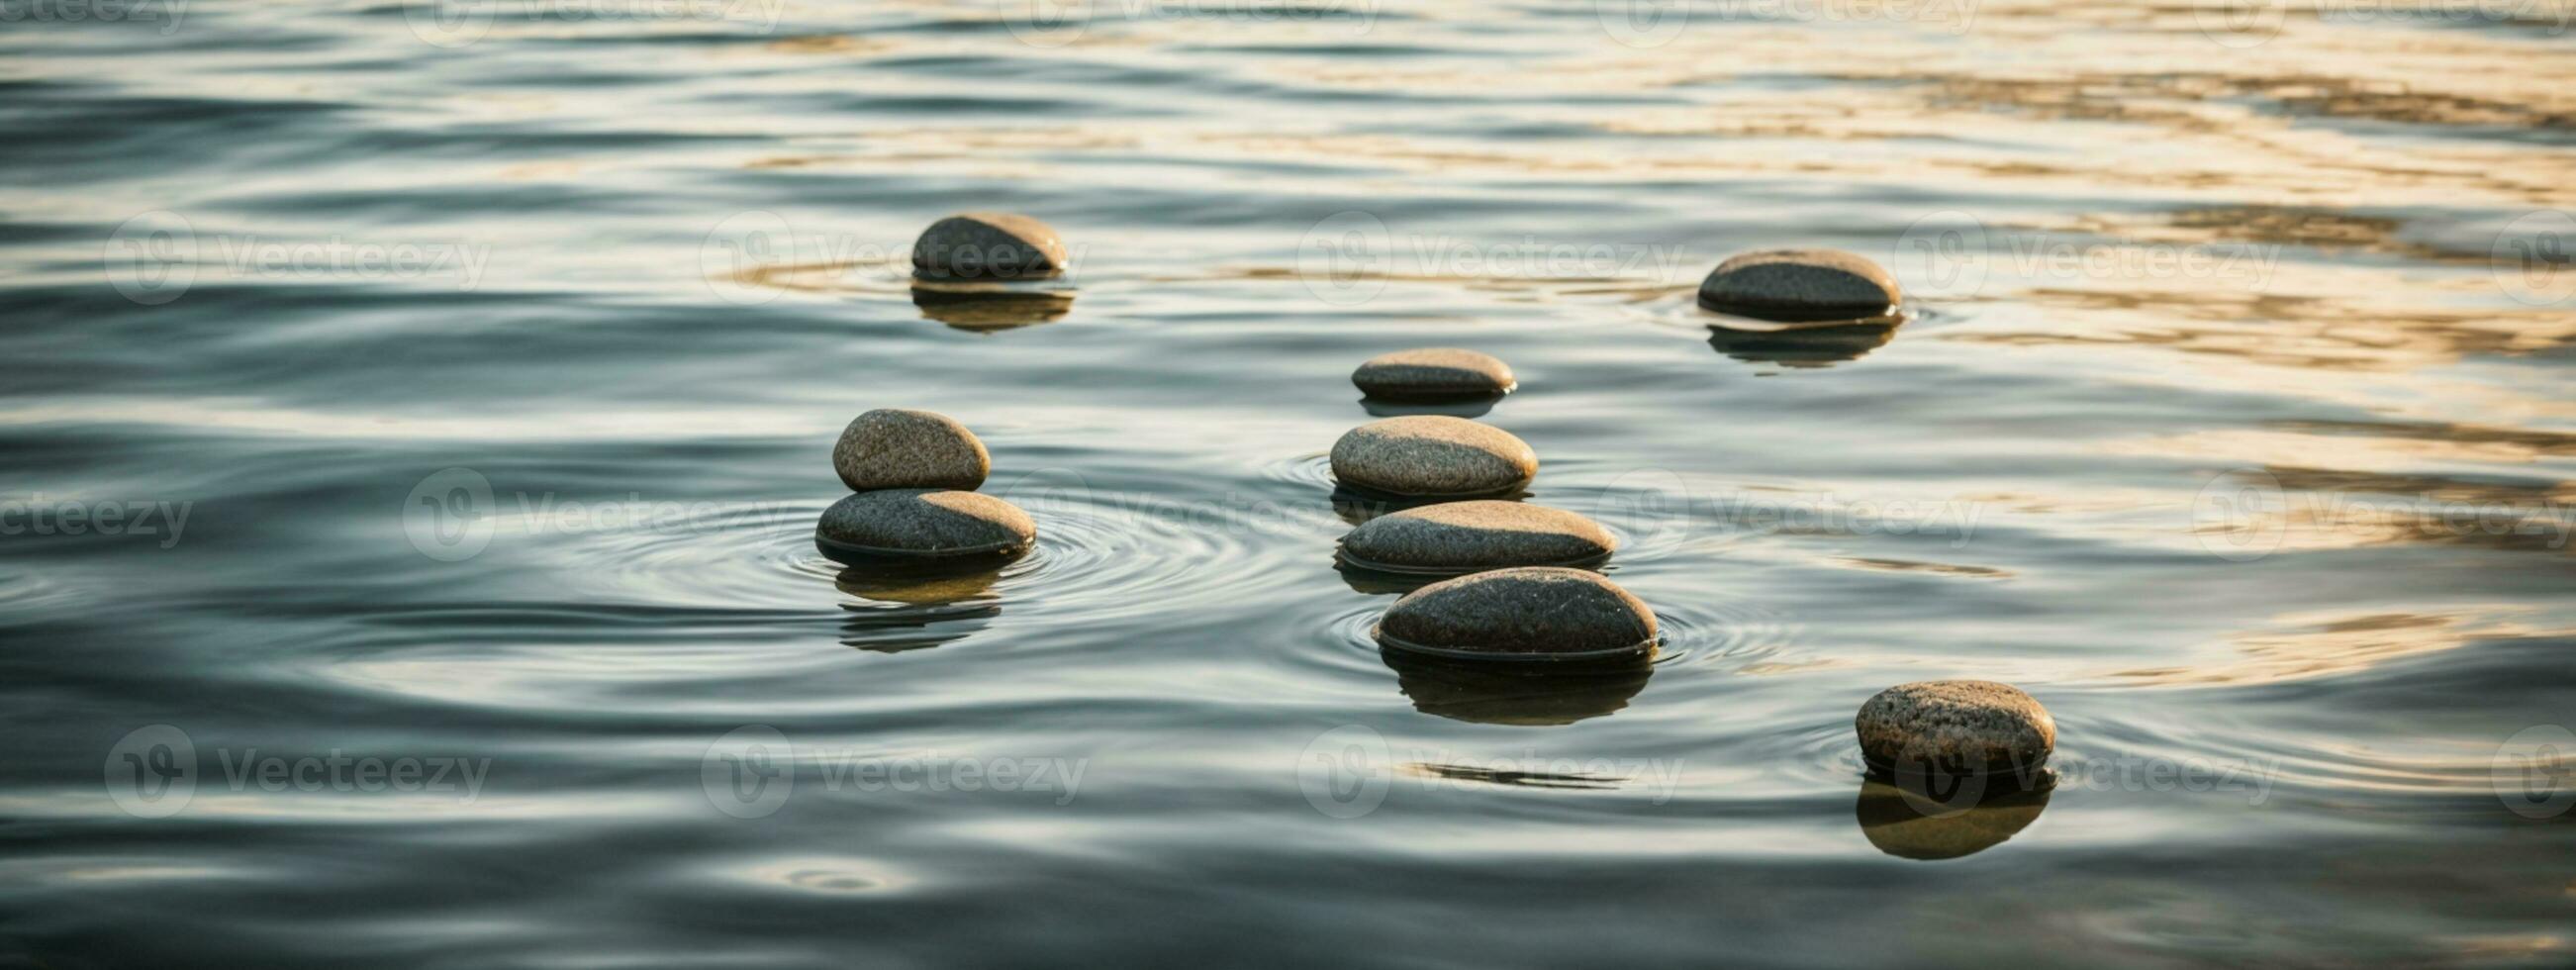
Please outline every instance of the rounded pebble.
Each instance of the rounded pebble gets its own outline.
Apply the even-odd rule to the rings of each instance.
[[[1402,496],[1485,496],[1517,491],[1537,474],[1538,458],[1525,442],[1497,428],[1464,419],[1437,415],[1417,415],[1385,419],[1355,428],[1341,437],[1331,449],[1331,467],[1342,484]]]
[[[1437,400],[1494,397],[1510,393],[1516,386],[1514,374],[1503,361],[1483,353],[1453,348],[1424,348],[1400,351],[1374,357],[1360,365],[1352,374],[1352,382],[1367,396],[1390,400]]]
[[[1978,773],[2003,770],[2036,771],[2052,751],[2056,734],[2053,718],[2033,697],[2015,687],[1989,681],[1947,680],[1903,684],[1881,692],[1862,705],[1854,724],[1865,759],[1876,769],[1921,773]]]
[[[946,488],[972,491],[981,486],[990,469],[990,458],[982,442],[960,422],[935,412],[905,409],[877,409],[859,415],[843,431],[833,451],[833,465],[841,480],[853,491],[899,488]]]
[[[940,558],[986,555],[1007,556],[1023,552],[1035,542],[1035,524],[1024,511],[998,498],[965,491],[921,489],[888,489],[858,493],[841,499],[824,512],[817,524],[817,547],[833,558],[919,557]]]
[[[1069,264],[1066,247],[1054,229],[1033,218],[1016,214],[992,212],[969,212],[949,216],[932,224],[917,240],[911,257],[917,274],[930,278],[976,280],[1044,279],[1061,275]]]
[[[1711,310],[1768,320],[1809,321],[1874,317],[1886,314],[1902,297],[1895,279],[1871,260],[1850,252],[1826,249],[1787,249],[1743,253],[1725,260],[1704,279],[1698,297],[1700,305]]]
[[[1483,572],[1431,584],[1401,598],[1388,608],[1374,631],[1381,646],[1461,659],[1528,660],[1594,660],[1619,656],[1651,654],[1656,645],[1657,625],[1653,613],[1642,601],[1597,573],[1571,568],[1531,567]]]
[[[1341,556],[1348,565],[1390,572],[1456,573],[1516,566],[1558,566],[1592,563],[1614,552],[1618,542],[1605,528],[1578,513],[1508,501],[1482,500],[1428,505],[1380,516],[1360,525],[1341,541]]]

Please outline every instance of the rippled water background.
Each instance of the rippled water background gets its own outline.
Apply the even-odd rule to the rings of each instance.
[[[88,7],[9,3],[0,41],[0,500],[0,961],[41,965],[743,966],[1336,961],[1438,965],[1683,961],[1770,965],[2358,963],[2564,965],[2576,940],[2576,583],[2576,392],[2576,55],[2566,4],[2195,6],[2097,2],[1338,5],[818,3],[198,3]],[[1483,415],[1541,454],[1533,500],[1596,515],[1627,541],[1610,574],[1658,608],[1672,641],[1651,677],[1566,690],[1391,668],[1364,639],[1394,590],[1337,574],[1325,448],[1370,415],[1346,380],[1362,358],[1415,345],[1464,345],[1508,359],[1524,388]],[[842,492],[825,459],[841,423],[881,405],[945,411],[984,436],[998,493],[1037,515],[1041,548],[998,576],[845,576],[811,547],[812,519]],[[1864,788],[1849,716],[1883,686],[1949,675],[2011,680],[2056,712],[2061,784],[2048,798],[1917,820]],[[1905,281],[1916,318],[1882,345],[1709,331],[1690,291],[1729,252],[1792,243],[1867,252]],[[1026,211],[1062,228],[1078,259],[1070,307],[975,314],[911,301],[899,260],[920,226],[970,208]]]

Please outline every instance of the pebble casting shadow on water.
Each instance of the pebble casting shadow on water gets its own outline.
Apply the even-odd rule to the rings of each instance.
[[[1491,356],[1457,348],[1415,348],[1372,357],[1351,374],[1371,414],[1400,413],[1350,430],[1331,449],[1335,509],[1357,527],[1337,544],[1336,563],[1355,590],[1403,592],[1370,631],[1401,690],[1424,713],[1483,724],[1560,725],[1620,710],[1645,687],[1660,643],[1656,615],[1643,601],[1595,571],[1617,547],[1609,531],[1579,514],[1517,503],[1540,469],[1536,453],[1516,435],[1453,413],[1417,413],[1409,408],[1467,408],[1471,417],[1520,386],[1509,365]],[[840,580],[844,591],[883,602],[944,603],[985,595],[1004,565],[1036,544],[1036,523],[1011,503],[976,493],[991,469],[984,445],[958,421],[931,412],[882,408],[858,416],[835,443],[833,468],[852,491],[817,521],[816,545],[852,568]],[[1853,725],[1867,768],[1856,814],[1866,836],[1888,854],[1917,859],[1957,858],[2001,842],[2031,822],[2047,799],[2055,722],[2033,697],[2010,686],[1976,680],[1899,684],[1864,703]],[[1738,359],[1809,367],[1855,358],[1890,341],[1903,316],[1899,286],[1883,268],[1848,251],[1808,249],[1747,252],[1724,261],[1702,281],[1697,302],[1712,313],[1711,346]],[[1061,238],[1041,221],[1014,214],[975,211],[938,220],[914,245],[915,301],[927,314],[964,329],[1000,329],[1057,319],[1071,306],[1069,292],[1035,288],[1062,277],[1070,261]]]

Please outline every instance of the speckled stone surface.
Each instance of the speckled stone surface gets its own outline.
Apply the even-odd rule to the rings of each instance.
[[[904,409],[877,409],[859,415],[843,431],[833,451],[833,466],[845,485],[855,491],[894,488],[951,488],[971,491],[981,486],[990,469],[989,455],[980,440],[958,421],[934,412]]]
[[[939,557],[1017,554],[1034,544],[1036,525],[1024,511],[998,498],[964,491],[921,489],[888,489],[858,493],[841,499],[824,512],[817,524],[817,545],[833,556],[890,556]]]
[[[2036,769],[2052,752],[2056,733],[2052,717],[2033,697],[2015,687],[1987,681],[1951,680],[1903,684],[1878,693],[1861,707],[1854,724],[1865,759],[1875,768],[1920,772],[1962,772]]]
[[[911,257],[917,274],[929,278],[975,280],[1043,279],[1061,275],[1070,263],[1066,247],[1053,227],[1025,215],[993,212],[968,212],[946,217],[932,224],[917,240]]]
[[[1419,348],[1380,355],[1361,364],[1352,374],[1353,384],[1370,397],[1392,400],[1438,400],[1502,396],[1518,386],[1513,372],[1505,362],[1483,353],[1453,348]]]
[[[1346,485],[1398,495],[1415,496],[1483,496],[1511,492],[1527,484],[1537,474],[1538,458],[1526,443],[1501,429],[1459,418],[1431,415],[1389,418],[1355,428],[1341,437],[1331,450],[1331,465],[1337,480]]]
[[[1505,567],[1587,563],[1611,555],[1617,544],[1615,537],[1594,521],[1572,512],[1508,501],[1478,500],[1421,506],[1374,518],[1356,528],[1341,541],[1342,559],[1352,566],[1396,572],[1454,573]]]
[[[1699,304],[1708,309],[1762,319],[1796,321],[1861,318],[1882,315],[1901,300],[1901,291],[1893,277],[1869,259],[1846,251],[1823,249],[1793,249],[1749,252],[1726,259],[1705,278],[1699,291]]]
[[[1628,652],[1651,653],[1657,631],[1655,616],[1643,602],[1595,572],[1567,568],[1533,567],[1482,572],[1425,586],[1391,604],[1379,622],[1375,635],[1383,646],[1472,659],[1529,660],[1596,658]]]

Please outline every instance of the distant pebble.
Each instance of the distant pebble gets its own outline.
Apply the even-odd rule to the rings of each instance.
[[[1793,249],[1750,252],[1728,258],[1705,278],[1699,291],[1699,304],[1708,309],[1766,320],[1807,321],[1863,318],[1884,315],[1902,298],[1897,282],[1885,270],[1867,258],[1846,251],[1825,249]]]
[[[1426,586],[1398,600],[1386,612],[1374,632],[1383,646],[1457,658],[1512,660],[1575,660],[1651,654],[1656,644],[1657,622],[1646,604],[1597,573],[1569,568],[1535,567],[1482,572]]]
[[[1342,559],[1351,566],[1388,571],[1454,573],[1517,566],[1568,565],[1600,560],[1615,551],[1617,541],[1605,528],[1578,513],[1508,501],[1484,500],[1443,503],[1418,507],[1374,518],[1349,533],[1341,542]]]
[[[965,491],[921,489],[885,489],[849,495],[828,508],[817,523],[817,545],[834,558],[1004,556],[1025,552],[1035,542],[1035,524],[1024,511],[998,498]]]
[[[1336,442],[1331,452],[1332,471],[1342,484],[1403,496],[1487,496],[1514,491],[1528,483],[1537,473],[1538,459],[1527,444],[1505,431],[1469,420],[1447,416],[1423,415],[1384,419],[1351,430]]]
[[[969,212],[946,217],[931,225],[917,240],[912,256],[916,274],[933,278],[971,280],[1045,279],[1061,275],[1069,264],[1066,247],[1053,227],[1025,215],[991,212]]]
[[[1486,354],[1455,348],[1420,348],[1384,354],[1364,362],[1353,372],[1352,381],[1367,396],[1390,400],[1437,400],[1502,396],[1517,387],[1514,374],[1504,362]]]
[[[2056,733],[2052,717],[2033,697],[2015,687],[1987,681],[1947,680],[1903,684],[1878,693],[1861,707],[1854,724],[1864,756],[1873,768],[1924,773],[1966,773],[2038,769],[2052,751]]]
[[[990,468],[989,456],[981,441],[958,421],[934,412],[905,409],[877,409],[861,414],[846,427],[833,450],[833,465],[843,482],[854,491],[894,488],[951,488],[971,491],[981,486]]]

